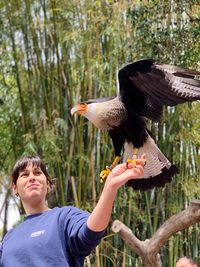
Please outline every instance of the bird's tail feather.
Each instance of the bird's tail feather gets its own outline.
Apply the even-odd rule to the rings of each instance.
[[[147,154],[146,155],[147,162],[144,168],[144,172],[142,176],[138,179],[130,180],[127,184],[127,185],[132,187],[137,190],[147,190],[156,187],[163,187],[168,181],[169,183],[174,175],[174,174],[178,173],[178,171],[177,167],[166,158],[166,157],[160,150],[154,141],[149,135],[147,139],[147,140],[143,146],[143,147],[139,148],[137,155],[139,159],[143,153]],[[133,148],[132,144],[128,143],[125,144],[123,161],[125,162],[127,159],[132,157],[133,153]]]

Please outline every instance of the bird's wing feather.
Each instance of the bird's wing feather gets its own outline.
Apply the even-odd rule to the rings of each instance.
[[[197,76],[200,76],[200,72],[181,68],[171,65],[163,65],[155,64],[152,59],[147,59],[145,60],[141,60],[127,65],[120,70],[119,73],[120,95],[122,100],[130,109],[131,105],[137,112],[154,120],[158,120],[162,114],[162,109],[163,105],[173,106],[188,101],[200,100],[200,81]]]

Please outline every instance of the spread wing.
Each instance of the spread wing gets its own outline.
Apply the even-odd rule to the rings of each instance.
[[[118,76],[120,89],[119,93],[122,101],[126,105],[128,110],[133,110],[139,114],[147,117],[155,121],[159,120],[162,114],[162,107],[165,105],[172,106],[189,101],[200,100],[200,72],[182,68],[171,65],[165,65],[157,64],[151,59],[147,59],[145,60],[141,60],[127,65],[120,70]]]

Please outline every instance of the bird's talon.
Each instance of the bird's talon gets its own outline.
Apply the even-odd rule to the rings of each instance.
[[[127,159],[126,164],[127,169],[128,168],[128,164],[131,163],[136,164],[137,163],[137,159]],[[144,167],[146,165],[147,161],[145,159],[144,163],[139,164],[142,165]]]
[[[118,164],[121,159],[121,158],[122,157],[119,156],[115,157],[115,158],[113,162],[110,166],[106,166],[106,169],[102,171],[101,170],[100,177],[101,177],[100,180],[101,183],[104,183],[106,179],[110,172],[112,172],[112,169]]]
[[[131,163],[136,164],[136,159],[127,159],[126,166],[128,169],[128,164]]]
[[[105,181],[101,176],[100,181],[100,182],[102,185]]]
[[[144,167],[146,165],[147,161],[145,160],[142,166]]]
[[[111,167],[110,169],[107,165],[106,167],[106,170],[101,171],[100,176],[100,182],[103,183],[104,183],[107,177],[111,171]]]

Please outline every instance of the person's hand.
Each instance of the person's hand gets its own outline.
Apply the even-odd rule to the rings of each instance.
[[[106,180],[105,185],[106,187],[110,187],[110,185],[113,189],[117,190],[123,185],[131,179],[136,179],[140,177],[143,173],[144,170],[143,167],[145,165],[146,161],[146,156],[144,153],[141,157],[141,158],[136,160],[136,164],[130,163],[127,166],[127,163],[123,163],[116,166],[108,176]]]
[[[96,206],[89,217],[87,221],[87,224],[88,228],[94,231],[101,231],[105,229],[108,225],[110,218],[112,210],[114,200],[118,189],[123,185],[129,180],[132,179],[136,179],[140,177],[142,175],[143,171],[143,166],[144,166],[146,162],[145,155],[141,155],[143,156],[141,158],[136,160],[136,164],[130,163],[125,163],[117,165],[107,177],[102,193]]]

